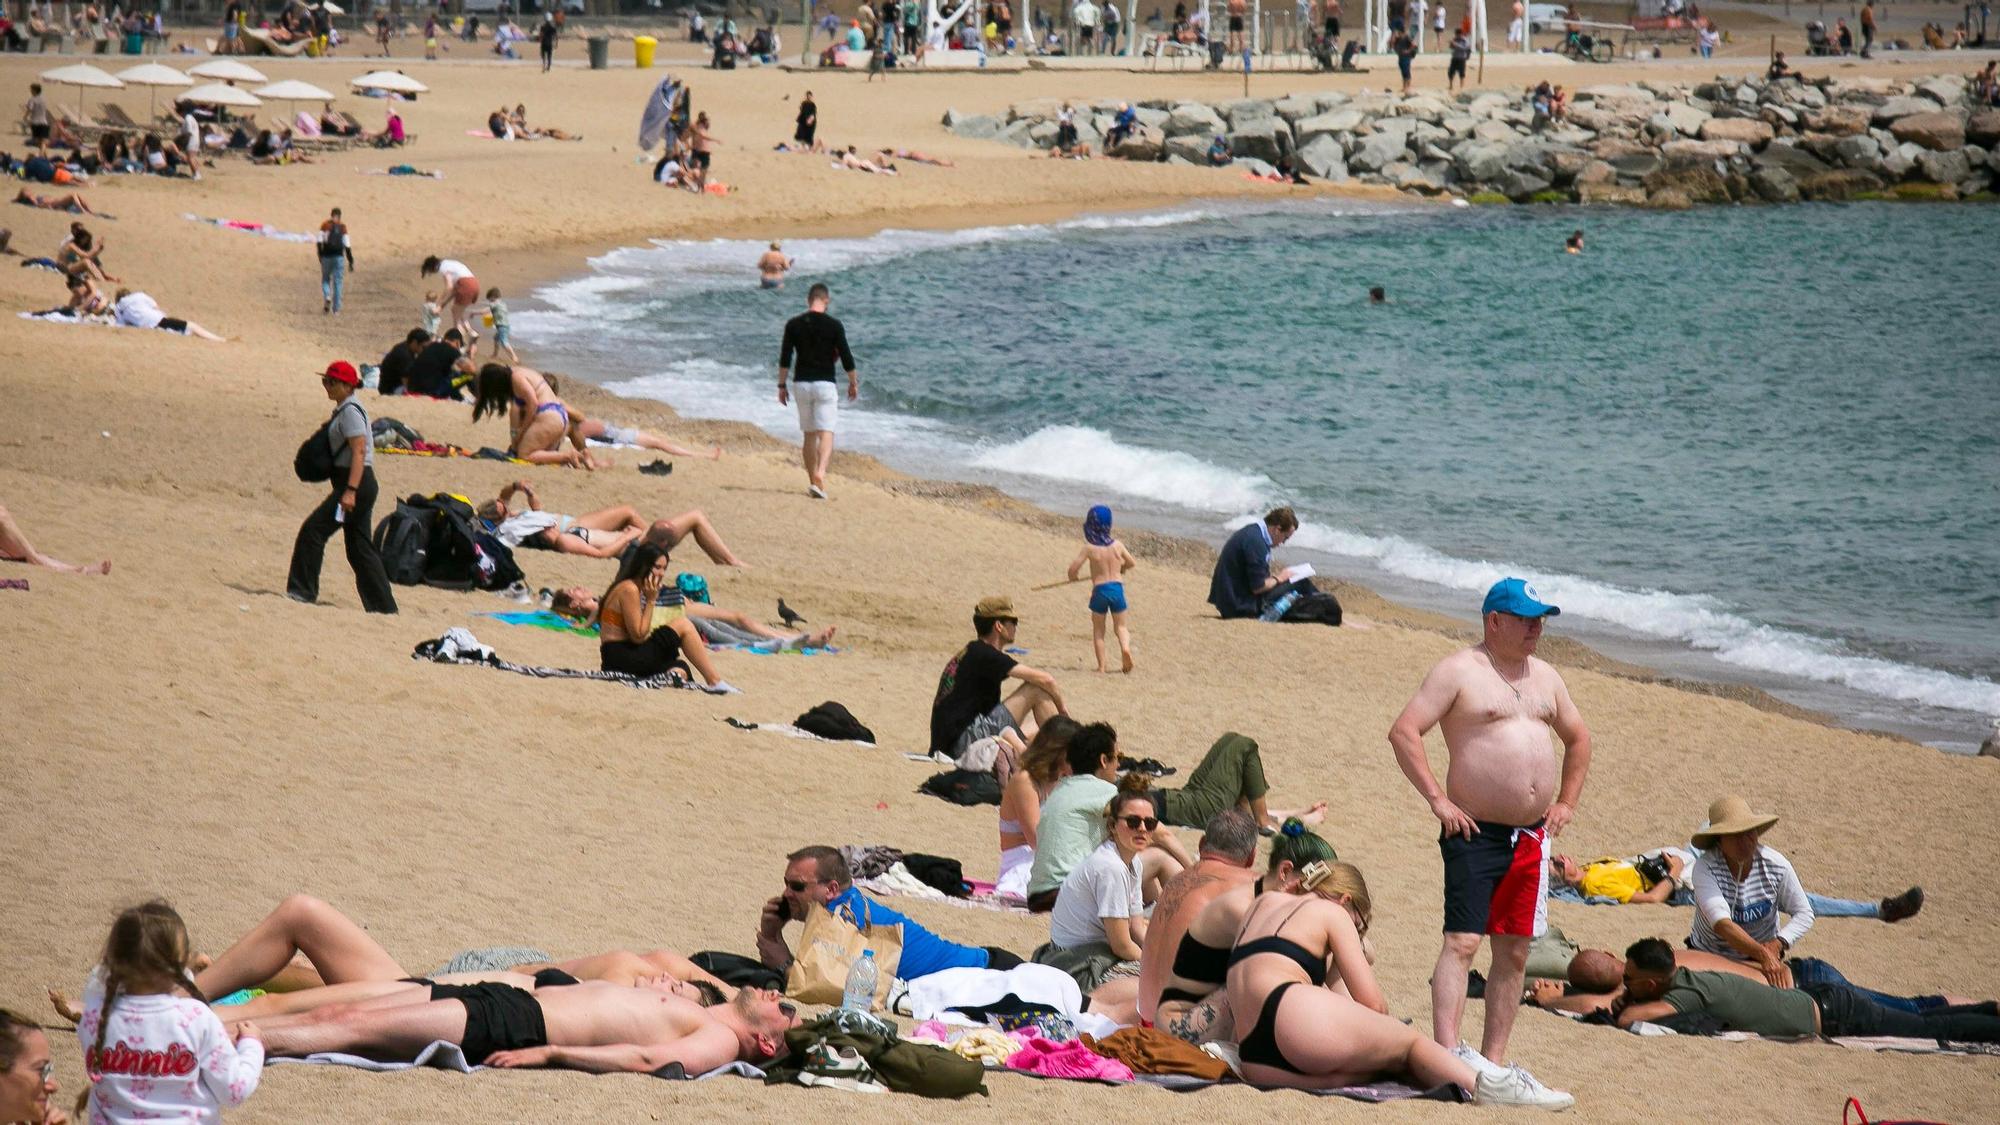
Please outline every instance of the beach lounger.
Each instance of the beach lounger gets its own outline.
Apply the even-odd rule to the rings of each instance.
[[[138,130],[145,128],[142,124],[134,120],[116,103],[101,103],[99,107],[99,115],[105,125],[112,128]]]

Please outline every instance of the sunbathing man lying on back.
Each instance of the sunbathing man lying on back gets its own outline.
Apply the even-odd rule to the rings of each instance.
[[[271,1056],[298,1056],[333,1051],[405,1060],[436,1040],[459,1044],[469,1062],[502,1067],[558,1066],[597,1073],[628,1072],[651,1073],[678,1063],[688,1075],[697,1075],[734,1061],[765,1062],[783,1050],[783,1032],[799,1023],[795,1007],[771,990],[742,989],[728,1003],[708,1008],[679,994],[672,985],[620,985],[602,980],[528,990],[499,982],[458,987],[451,998],[377,1009],[340,1007],[258,1023],[257,1029]]]

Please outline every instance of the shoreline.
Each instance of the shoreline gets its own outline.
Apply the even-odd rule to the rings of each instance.
[[[1959,757],[1976,755],[1977,743],[1939,745],[1898,730],[1856,725],[1833,712],[1791,702],[1747,677],[1685,673],[1605,652],[1604,625],[1585,628],[1586,637],[1558,636],[1544,642],[1550,661],[1691,694],[1739,701],[1759,710]],[[978,512],[1017,524],[1065,536],[1072,530],[1073,518],[990,481],[925,476],[893,463],[894,453],[838,449],[831,471],[906,496]],[[964,230],[1021,225],[1052,227],[1064,221],[1104,215],[1136,215],[1238,200],[1168,196],[1149,201],[1125,201],[1112,208],[1054,204],[1020,208],[975,226],[954,225],[931,213],[908,222],[849,221],[782,232],[781,238],[867,237],[898,230]],[[594,410],[598,403],[615,403],[622,415],[648,412],[698,443],[720,442],[778,455],[795,455],[796,447],[752,422],[684,413],[661,399],[621,394],[586,376],[571,375],[562,392]],[[1477,638],[1473,623],[1443,610],[1415,604],[1381,592],[1365,578],[1323,576],[1322,585],[1336,593],[1350,614],[1465,641]],[[1127,538],[1145,558],[1205,577],[1213,566],[1218,545],[1198,536],[1163,530],[1143,509],[1122,526],[1139,529]],[[544,276],[527,288],[530,299],[541,290],[592,275],[588,261],[616,249],[651,248],[650,240],[596,249],[583,257],[581,270]],[[1701,660],[1699,650],[1657,638],[1636,638],[1634,647],[1684,648],[1691,661]],[[1419,205],[1432,202],[1398,194],[1383,202]],[[712,239],[755,238],[761,235],[713,231]],[[1373,200],[1380,192],[1324,192]],[[1349,564],[1344,556],[1314,553]],[[568,358],[558,349],[551,356]]]

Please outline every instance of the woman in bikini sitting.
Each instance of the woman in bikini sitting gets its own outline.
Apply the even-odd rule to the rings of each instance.
[[[834,625],[810,632],[784,632],[765,625],[747,614],[688,599],[664,586],[654,609],[655,629],[678,616],[690,620],[705,643],[717,646],[740,646],[768,653],[804,648],[826,648],[838,629]],[[588,622],[598,613],[599,597],[584,587],[569,587],[552,592],[551,612],[578,622]]]
[[[1025,900],[1027,882],[1033,863],[1042,803],[1058,781],[1072,773],[1066,757],[1071,739],[1082,725],[1061,714],[1041,724],[1032,742],[1019,757],[1018,767],[1008,771],[1003,781],[1003,794],[998,812],[999,868],[997,891]],[[1004,746],[996,761],[996,774],[1012,754]]]
[[[1387,1013],[1387,1003],[1377,983],[1363,941],[1372,913],[1368,890],[1359,870],[1349,864],[1314,862],[1300,871],[1299,894],[1268,890],[1250,906],[1229,955],[1226,989],[1236,1028],[1249,1028],[1238,1041],[1244,1079],[1255,1085],[1319,1089],[1369,1083],[1385,1077],[1406,1077],[1422,1089],[1450,1083],[1473,1092],[1475,1102],[1563,1109],[1574,1099],[1542,1087],[1518,1068],[1481,1070]]]
[[[648,678],[671,672],[683,657],[709,686],[737,690],[720,679],[704,642],[685,616],[659,625],[654,618],[654,609],[667,574],[668,553],[643,541],[623,562],[611,586],[600,599],[594,622],[599,628],[601,670]]]
[[[541,373],[524,366],[489,363],[477,375],[473,417],[475,423],[487,414],[507,413],[510,432],[510,452],[516,457],[540,464],[555,464],[592,469],[600,467],[587,451],[585,440],[575,429],[568,409]],[[566,453],[560,448],[567,437],[574,448]]]

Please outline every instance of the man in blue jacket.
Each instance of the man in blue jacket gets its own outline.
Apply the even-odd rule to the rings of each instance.
[[[764,905],[757,937],[757,949],[763,965],[782,972],[788,969],[794,957],[782,934],[788,921],[805,921],[809,909],[824,908],[862,927],[900,925],[902,951],[896,976],[907,981],[951,968],[1011,969],[1022,963],[1019,957],[1003,949],[962,945],[947,941],[903,915],[869,899],[854,886],[848,864],[837,848],[810,845],[789,855],[782,892]]]
[[[1309,578],[1293,583],[1290,568],[1273,574],[1269,568],[1272,549],[1287,542],[1299,525],[1295,514],[1290,507],[1279,507],[1233,533],[1223,546],[1213,574],[1208,600],[1224,619],[1257,617],[1271,603],[1294,589],[1310,590]]]

